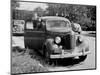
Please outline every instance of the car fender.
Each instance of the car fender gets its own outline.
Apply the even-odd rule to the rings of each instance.
[[[45,45],[48,50],[52,50],[53,47],[52,46],[54,42],[54,39],[50,38],[45,41]]]
[[[79,50],[82,50],[83,52],[83,53],[87,51],[89,51],[89,44],[87,40],[83,40],[83,42],[78,46]]]

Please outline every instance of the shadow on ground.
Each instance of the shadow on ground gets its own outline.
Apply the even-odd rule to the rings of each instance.
[[[37,56],[36,55],[37,60],[39,60],[40,61],[42,65],[47,66],[73,66],[80,63],[81,61],[78,59],[69,58],[59,59],[51,59],[48,61],[45,60],[45,56],[44,58],[43,55],[42,56],[39,52],[35,52],[35,53]],[[34,58],[33,56],[32,58]]]
[[[80,60],[69,58],[64,59],[66,58],[62,59],[58,59],[52,60],[51,61],[50,65],[52,65],[52,63],[56,66],[73,66],[80,63]]]

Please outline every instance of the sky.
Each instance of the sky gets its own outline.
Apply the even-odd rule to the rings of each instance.
[[[16,9],[23,10],[27,10],[31,11],[38,7],[40,7],[45,10],[48,6],[44,3],[40,3],[30,2],[18,2],[20,3],[20,7],[19,7]]]

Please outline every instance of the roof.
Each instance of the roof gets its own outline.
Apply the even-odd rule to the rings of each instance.
[[[69,21],[70,22],[67,18],[55,16],[43,16],[45,17],[40,17],[41,19],[50,20],[60,20]]]

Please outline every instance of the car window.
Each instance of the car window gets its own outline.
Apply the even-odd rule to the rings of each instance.
[[[32,20],[34,21],[30,21],[26,22],[26,29],[34,30],[38,31],[43,30],[44,24],[44,22],[36,21],[38,20]]]
[[[33,22],[26,22],[26,29],[34,29]]]
[[[70,26],[69,22],[61,20],[48,20],[47,23],[47,29],[56,29],[54,28],[58,29],[62,29],[60,28],[64,29],[66,28],[66,29],[70,27]]]

